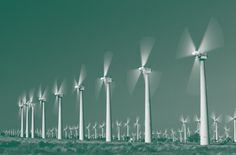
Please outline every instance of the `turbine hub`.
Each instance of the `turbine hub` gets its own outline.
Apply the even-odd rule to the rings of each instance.
[[[112,82],[112,78],[104,76],[104,77],[99,78],[103,81],[105,82],[103,83],[111,83]]]
[[[43,97],[39,97],[39,101],[46,102],[46,99]]]
[[[55,96],[59,97],[57,98],[62,98],[63,96],[63,94],[61,93],[57,93],[59,92],[55,93]]]
[[[202,53],[199,51],[195,51],[191,54],[194,56],[195,56],[200,60],[206,60],[207,58],[207,54],[206,53]]]
[[[81,85],[79,87],[79,91],[84,91],[85,89],[85,87]]]
[[[144,74],[150,74],[152,72],[151,69],[152,68],[148,68],[141,66],[143,67],[140,67],[138,68],[140,72],[142,72]]]

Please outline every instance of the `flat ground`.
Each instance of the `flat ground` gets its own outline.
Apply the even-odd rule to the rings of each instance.
[[[78,141],[74,140],[64,140],[60,141],[56,140],[27,139],[15,138],[6,138],[0,137],[0,154],[11,154],[15,155],[26,154],[53,154],[57,155],[64,154],[94,154],[98,155],[123,154],[156,154],[173,155],[171,154],[185,155],[189,155],[193,154],[195,155],[199,154],[200,155],[204,154],[217,155],[236,154],[236,144],[218,145],[212,145],[205,147],[200,146],[196,144],[190,144],[184,145],[176,143],[177,144],[171,143],[155,143],[151,144],[137,143],[127,143],[113,142],[108,144],[104,142],[84,142],[82,143]]]

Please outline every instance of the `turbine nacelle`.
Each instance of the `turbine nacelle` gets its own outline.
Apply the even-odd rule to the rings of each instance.
[[[104,76],[105,77],[101,77],[100,80],[101,80],[105,83],[111,83],[112,82],[112,78]]]
[[[84,91],[85,89],[85,87],[81,85],[75,85],[75,89],[79,90],[80,91]]]
[[[39,97],[39,101],[44,102],[46,102],[46,98],[42,97]]]
[[[191,53],[193,54],[192,55],[196,57],[200,60],[206,60],[208,56],[207,55],[206,53],[203,53],[199,51],[195,51]]]
[[[57,91],[54,95],[59,98],[62,98],[63,96],[63,94],[58,92]]]
[[[139,67],[138,70],[144,74],[150,74],[152,72],[151,69],[152,68],[148,68],[141,66],[143,67]]]

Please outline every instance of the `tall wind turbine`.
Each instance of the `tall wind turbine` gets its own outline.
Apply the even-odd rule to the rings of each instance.
[[[200,71],[200,120],[200,145],[208,145],[209,143],[209,122],[207,96],[206,74],[205,71],[205,63],[207,59],[208,58],[207,53],[223,46],[224,43],[222,30],[221,30],[220,26],[215,19],[211,19],[205,33],[199,48],[196,48],[190,35],[188,31],[185,31],[185,32],[181,41],[180,45],[181,45],[179,50],[182,53],[178,53],[177,57],[180,58],[192,56],[195,57],[195,61],[193,67],[192,73],[195,73],[197,68],[199,72]]]
[[[79,113],[79,140],[83,141],[84,139],[84,112],[83,97],[83,92],[85,88],[84,87],[82,84],[86,76],[86,71],[84,66],[82,66],[81,69],[79,77],[79,79],[77,82],[75,79],[74,87],[77,92],[77,94],[79,97],[79,103],[80,101],[79,106],[80,104],[79,108],[80,112]]]
[[[63,81],[61,85],[60,86],[59,88],[56,82],[55,84],[54,93],[54,94],[56,97],[56,101],[58,105],[58,124],[57,133],[58,131],[57,135],[57,139],[60,140],[62,139],[62,100],[64,92],[62,91],[64,91],[63,88]]]
[[[29,136],[29,121],[28,123],[29,119],[28,116],[29,110],[29,106],[28,102],[26,98],[26,96],[23,97],[23,103],[25,108],[26,118],[25,116],[26,122],[26,128],[25,130],[26,138],[30,137]]]
[[[90,138],[90,128],[91,124],[90,123],[86,126],[87,132],[87,137],[89,141]]]
[[[152,75],[158,75],[153,73],[155,73],[156,72],[152,72],[151,68],[147,68],[146,65],[147,62],[150,54],[155,42],[153,38],[145,38],[145,39],[141,41],[141,66],[137,69],[135,69],[129,72],[129,80],[128,82],[131,92],[133,91],[138,80],[140,76],[140,74],[142,74],[144,78],[145,90],[145,143],[151,143],[152,139],[152,126],[151,107],[151,97],[150,78],[151,78],[154,80]],[[159,76],[156,76],[156,82],[159,78]]]
[[[111,89],[112,78],[111,78],[107,76],[108,72],[111,62],[112,58],[112,54],[110,53],[106,53],[104,59],[104,68],[103,77],[102,77],[97,81],[98,89],[99,92],[101,88],[104,83],[105,88],[106,98],[106,142],[111,142],[112,138],[112,126],[111,103],[111,94],[110,87]]]
[[[129,124],[130,122],[130,118],[127,118],[127,120],[125,124],[124,123],[124,127],[126,127],[126,136],[127,138],[130,137],[130,128]]]
[[[104,136],[104,131],[105,123],[103,121],[102,124],[99,125],[99,128],[101,128],[101,137],[103,140]]]
[[[30,108],[31,106],[31,138],[32,138],[36,137],[34,135],[34,130],[35,122],[34,124],[35,118],[34,117],[35,113],[34,115],[35,109],[35,103],[33,103],[33,92],[31,92],[29,102],[28,104]]]
[[[121,128],[122,122],[116,121],[117,129],[117,136],[119,142],[121,139]]]
[[[236,108],[233,115],[234,116],[227,116],[226,120],[227,119],[226,121],[229,122],[233,121],[233,125],[234,135],[234,142],[236,142]]]
[[[136,118],[136,123],[135,121],[134,125],[136,128],[136,140],[139,141],[140,135],[140,131],[138,130],[140,130],[139,117]]]
[[[196,128],[195,133],[199,133],[200,129],[200,118],[196,115],[195,114],[194,120],[197,124],[197,130]]]
[[[24,105],[22,99],[19,99],[18,104],[20,116],[20,121],[21,121],[20,125],[21,123],[20,133],[20,137],[23,138],[24,136]]]
[[[218,125],[221,121],[221,116],[219,116],[217,117],[215,113],[212,113],[211,119],[212,117],[213,121],[213,124],[215,128],[215,141],[217,142],[219,139],[218,129]]]
[[[183,134],[183,142],[186,143],[187,143],[187,124],[189,121],[188,117],[184,118],[185,117],[181,116],[180,120],[182,124],[183,132],[184,136]]]
[[[41,135],[42,139],[45,139],[46,137],[46,124],[45,113],[45,109],[46,95],[46,88],[43,92],[41,87],[40,85],[38,99],[40,103],[40,107],[43,107],[41,108],[42,112],[42,120]]]

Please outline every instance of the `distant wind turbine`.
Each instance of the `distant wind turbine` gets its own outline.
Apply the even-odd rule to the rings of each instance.
[[[47,93],[46,88],[43,92],[41,87],[40,85],[38,99],[40,103],[40,105],[42,112],[42,120],[41,133],[42,131],[41,135],[42,139],[45,139],[46,137],[45,133],[46,129],[46,125],[45,121],[46,123],[45,114],[45,109],[46,95],[46,91]]]

